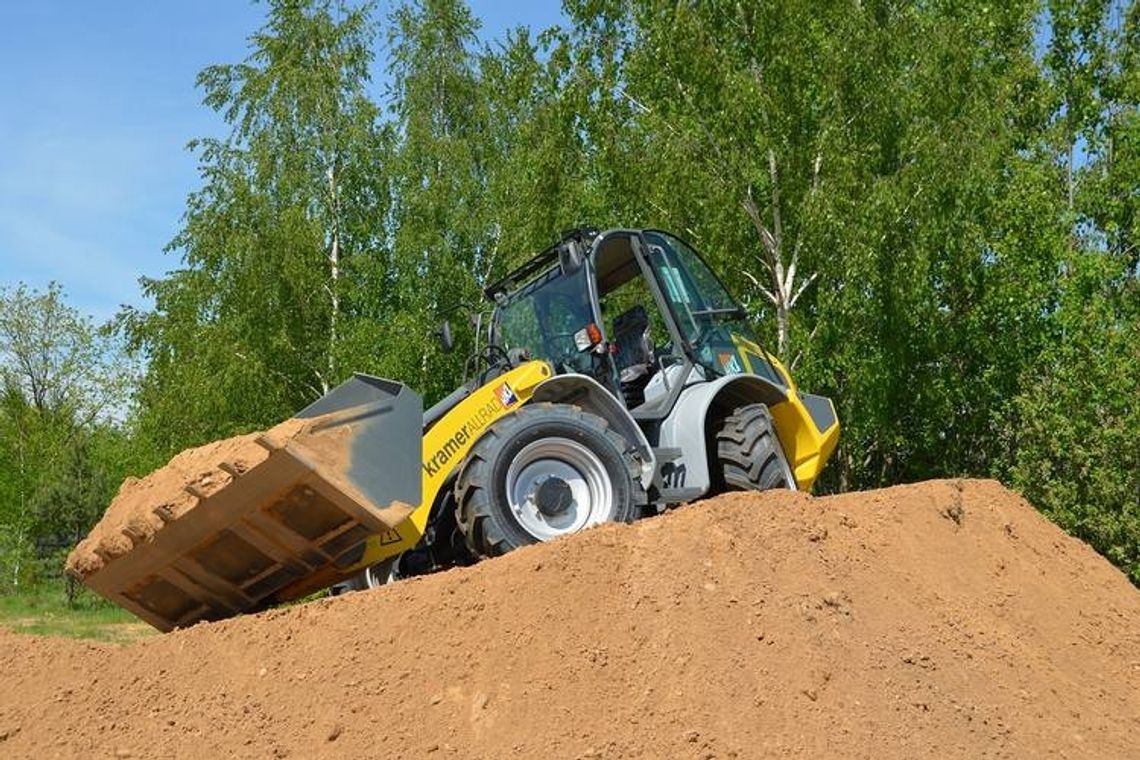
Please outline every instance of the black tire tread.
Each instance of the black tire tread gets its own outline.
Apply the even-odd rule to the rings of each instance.
[[[763,404],[752,404],[738,408],[721,421],[715,432],[716,449],[722,488],[726,490],[761,491],[776,488],[788,488],[788,470],[783,452],[775,433],[775,429],[768,407]]]
[[[631,501],[619,519],[625,522],[633,521],[647,500],[640,478],[640,472],[628,442],[611,428],[605,419],[569,404],[539,403],[525,406],[495,423],[476,443],[461,467],[456,486],[457,521],[470,550],[477,556],[490,557],[500,556],[517,547],[499,524],[491,499],[490,486],[492,464],[498,451],[524,426],[535,424],[534,420],[539,417],[593,429],[605,436],[614,447],[622,453],[631,483]]]

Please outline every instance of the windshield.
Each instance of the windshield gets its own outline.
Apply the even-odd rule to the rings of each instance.
[[[590,370],[590,356],[578,352],[573,335],[595,320],[590,303],[586,279],[588,267],[583,267],[573,274],[565,276],[557,267],[511,296],[510,301],[496,311],[496,339],[505,350],[524,348],[531,357],[549,360],[559,370],[586,372]]]
[[[741,316],[740,309],[716,277],[695,252],[681,240],[666,233],[654,231],[643,233],[649,248],[649,258],[664,293],[678,319],[681,331],[690,342],[695,341],[707,327],[719,319]]]
[[[714,335],[725,322],[739,322],[743,335],[751,335],[743,320],[744,314],[714,274],[692,248],[678,238],[663,232],[647,231],[644,236],[649,248],[649,259],[664,294],[678,322],[678,327],[685,339],[696,349]]]
[[[645,231],[644,237],[649,249],[649,259],[662,291],[676,318],[680,332],[692,347],[697,361],[718,374],[737,374],[744,371],[733,335],[755,342],[755,335],[744,313],[715,275],[693,249],[680,239],[661,231]],[[762,363],[750,358],[749,365],[754,373],[762,375],[782,384],[782,380],[764,358]]]

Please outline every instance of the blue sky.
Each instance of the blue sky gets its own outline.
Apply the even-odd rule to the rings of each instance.
[[[53,280],[62,284],[71,304],[101,321],[111,317],[121,304],[144,305],[137,282],[139,275],[156,276],[179,265],[176,255],[161,252],[177,230],[187,194],[198,185],[196,164],[184,146],[193,137],[225,134],[224,124],[201,103],[194,77],[208,64],[237,62],[247,56],[246,37],[259,27],[266,6],[241,0],[143,1],[139,0],[0,2],[0,286],[23,282],[40,289]],[[562,21],[558,0],[534,0],[518,5],[477,0],[470,5],[483,23],[483,39],[501,38],[505,30],[521,24],[538,30]],[[380,2],[382,15],[391,3]]]

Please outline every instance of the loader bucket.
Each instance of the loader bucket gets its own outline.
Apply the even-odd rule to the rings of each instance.
[[[343,570],[361,558],[365,540],[401,523],[421,500],[421,463],[422,405],[420,397],[402,384],[358,374],[285,422],[262,434],[231,439],[186,452],[143,480],[128,482],[95,531],[68,558],[68,571],[96,591],[163,631],[261,609],[331,585],[344,577]],[[145,519],[123,518],[117,502],[129,497]]]

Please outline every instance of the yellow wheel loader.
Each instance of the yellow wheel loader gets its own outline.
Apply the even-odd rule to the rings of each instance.
[[[309,435],[295,440],[259,439],[269,458],[252,468],[220,464],[233,480],[151,538],[83,581],[163,629],[249,611],[325,588],[358,589],[502,554],[525,544],[546,541],[609,521],[632,521],[675,505],[729,490],[810,489],[837,443],[839,426],[831,400],[799,391],[784,366],[759,346],[741,308],[695,250],[675,235],[648,228],[574,231],[485,291],[494,309],[460,387],[421,415],[420,397],[400,384],[359,374],[296,416]],[[450,328],[445,324],[440,335],[450,344]]]
[[[836,444],[839,426],[829,399],[798,391],[786,368],[758,345],[740,307],[693,247],[665,231],[617,229],[601,232],[577,229],[485,291],[495,308],[471,379],[424,414],[422,492],[419,507],[398,527],[365,541],[357,565],[367,569],[348,583],[347,588],[371,587],[401,577],[504,553],[525,544],[550,540],[602,522],[633,520],[691,500],[729,490],[810,489]]]

